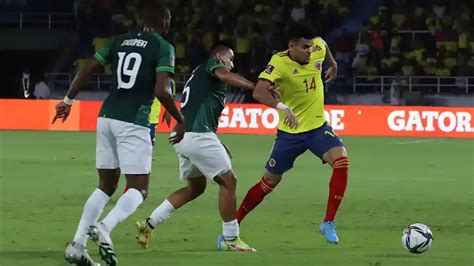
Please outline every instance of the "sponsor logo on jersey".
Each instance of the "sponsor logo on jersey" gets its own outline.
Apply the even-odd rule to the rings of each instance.
[[[270,74],[272,73],[275,67],[272,65],[268,65],[264,71],[265,73]]]
[[[318,52],[322,50],[322,47],[319,45],[315,45],[317,46],[313,46],[311,51],[314,52]]]

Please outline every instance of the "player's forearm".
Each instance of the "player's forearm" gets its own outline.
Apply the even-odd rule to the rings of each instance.
[[[255,90],[253,92],[253,98],[261,103],[273,108],[276,108],[279,101],[276,100],[269,91],[268,88],[255,88]]]
[[[160,91],[155,94],[156,98],[162,103],[164,107],[171,115],[177,122],[182,123],[184,122],[184,118],[182,114],[177,108],[174,100],[172,96],[168,91],[164,90]]]
[[[71,99],[75,99],[79,91],[86,86],[98,65],[98,62],[94,59],[92,59],[86,63],[78,72],[75,76],[66,95],[67,98]]]
[[[71,84],[70,88],[67,93],[66,96],[71,99],[75,99],[79,91],[86,86],[92,74],[91,72],[84,70],[80,70],[76,75],[73,80]]]
[[[231,86],[236,87],[252,90],[254,89],[255,85],[254,83],[237,74],[229,72],[223,79],[223,81],[227,84]]]
[[[331,51],[328,45],[326,43],[326,52],[325,59],[327,59],[331,65],[331,66],[336,67],[337,67],[337,63],[333,56]]]

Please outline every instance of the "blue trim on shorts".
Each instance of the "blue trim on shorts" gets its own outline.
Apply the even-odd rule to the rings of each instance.
[[[276,138],[270,157],[267,161],[266,165],[266,169],[273,174],[281,175],[292,168],[295,160],[298,157],[306,151],[309,150],[315,155],[322,159],[323,154],[335,147],[343,147],[344,145],[341,138],[335,133],[331,126],[326,123],[321,126],[321,127],[302,133],[293,134],[278,130]]]
[[[155,123],[151,123],[149,126],[150,132],[150,136],[153,147],[154,146],[156,137],[156,128],[157,124]]]

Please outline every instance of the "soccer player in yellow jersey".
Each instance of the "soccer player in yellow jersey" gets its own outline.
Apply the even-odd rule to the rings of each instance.
[[[161,106],[160,102],[155,98],[151,107],[150,114],[150,127],[149,125],[150,131],[150,135],[152,142],[153,146],[155,142],[156,128],[156,127],[159,121]],[[173,79],[170,79],[170,92],[174,97],[176,92],[176,88],[175,83]],[[168,125],[169,127],[170,125],[170,121],[171,117],[165,113],[162,123],[165,119]]]
[[[338,208],[343,198],[347,183],[349,161],[346,150],[342,141],[327,123],[324,114],[324,88],[321,76],[323,60],[328,60],[332,66],[326,71],[326,83],[337,76],[337,65],[327,45],[322,38],[315,36],[310,26],[300,23],[296,23],[287,29],[288,45],[289,50],[273,55],[266,69],[260,74],[258,82],[253,93],[254,98],[266,105],[280,110],[280,121],[276,140],[271,154],[266,164],[266,169],[260,182],[253,186],[248,192],[237,212],[237,218],[240,223],[248,213],[254,209],[280,182],[284,173],[292,168],[296,158],[307,150],[309,150],[325,162],[332,166],[333,171],[329,186],[329,194],[325,218],[320,226],[320,233],[326,236],[327,242],[337,244],[338,240],[335,229],[334,219]],[[268,89],[273,84],[277,85],[281,96],[281,102],[273,97]]]

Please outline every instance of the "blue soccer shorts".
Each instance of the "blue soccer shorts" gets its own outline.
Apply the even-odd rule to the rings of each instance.
[[[269,159],[266,164],[266,169],[270,172],[274,174],[280,175],[291,169],[297,157],[304,153],[306,150],[310,150],[314,154],[322,160],[323,154],[335,147],[343,147],[344,145],[339,136],[333,131],[332,127],[326,124],[316,129],[301,133],[293,134],[282,131],[279,130]]]

